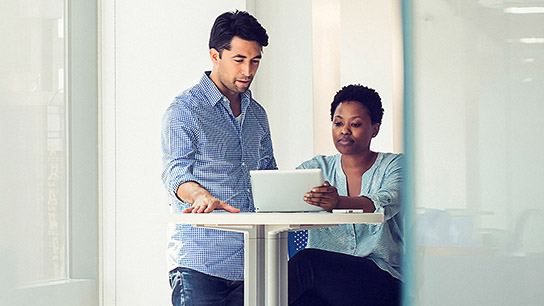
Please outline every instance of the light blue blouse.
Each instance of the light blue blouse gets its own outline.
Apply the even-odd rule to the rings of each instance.
[[[378,213],[384,213],[385,222],[381,224],[351,224],[308,230],[308,248],[320,249],[368,258],[375,262],[379,268],[389,273],[397,279],[401,279],[400,269],[403,240],[400,194],[402,175],[402,154],[384,153],[378,153],[378,157],[370,169],[363,174],[360,195],[369,198],[373,202]],[[323,170],[323,178],[337,188],[339,195],[348,196],[346,177],[341,167],[341,154],[331,156],[317,156],[301,164],[298,168],[305,169],[319,168]]]

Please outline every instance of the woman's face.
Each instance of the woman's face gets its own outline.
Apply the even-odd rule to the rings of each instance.
[[[332,125],[332,135],[334,144],[337,150],[342,154],[359,154],[369,152],[370,148],[371,139],[376,136],[379,131],[380,123],[372,124],[368,109],[363,104],[352,101],[346,101],[339,104],[334,113]]]

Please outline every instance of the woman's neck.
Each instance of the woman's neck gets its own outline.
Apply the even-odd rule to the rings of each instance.
[[[348,172],[360,172],[361,174],[365,172],[373,165],[377,157],[378,153],[371,151],[369,151],[363,154],[356,154],[352,155],[342,154],[341,159],[342,163],[342,167],[344,171],[348,170]]]

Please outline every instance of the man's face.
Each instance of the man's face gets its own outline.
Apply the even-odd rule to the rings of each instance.
[[[245,92],[249,87],[256,73],[262,56],[261,45],[255,41],[247,41],[235,36],[231,41],[231,50],[223,50],[221,56],[214,48],[209,51],[214,65],[214,69],[212,78],[222,93],[228,96]]]

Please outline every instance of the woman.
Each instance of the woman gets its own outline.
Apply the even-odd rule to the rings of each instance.
[[[320,206],[329,211],[336,209],[361,209],[365,212],[379,212],[385,214],[385,222],[381,224],[350,224],[310,230],[308,234],[308,247],[295,255],[289,262],[289,305],[400,305],[401,278],[400,269],[403,238],[400,211],[400,193],[402,174],[402,155],[398,154],[375,152],[370,150],[371,141],[379,132],[383,111],[380,97],[376,91],[361,85],[348,85],[337,92],[331,105],[332,133],[334,144],[340,154],[329,156],[317,156],[301,164],[299,168],[319,168],[323,169],[324,184],[314,188],[303,197],[308,204]]]

